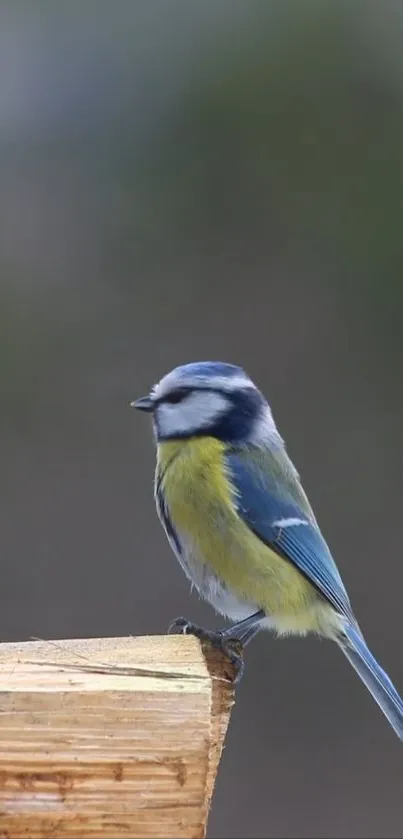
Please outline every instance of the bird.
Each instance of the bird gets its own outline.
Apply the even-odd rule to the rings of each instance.
[[[370,692],[399,738],[403,740],[403,701],[390,679],[369,650],[354,613],[343,581],[273,416],[272,411],[264,395],[241,366],[219,361],[200,361],[180,365],[164,375],[148,394],[130,404],[137,409],[151,414],[156,450],[154,493],[158,515],[172,549],[192,585],[232,625],[221,630],[210,631],[180,617],[172,625],[175,630],[192,634],[222,650],[234,667],[234,681],[239,681],[244,670],[243,649],[263,629],[270,629],[278,636],[316,634],[337,644]]]

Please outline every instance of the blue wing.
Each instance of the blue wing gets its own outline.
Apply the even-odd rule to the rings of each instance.
[[[226,459],[229,478],[234,490],[238,514],[261,541],[294,564],[298,569],[332,605],[337,611],[354,621],[349,599],[330,551],[315,522],[307,513],[307,509],[298,504],[295,490],[292,494],[289,490],[289,473],[288,486],[279,479],[278,460],[275,469],[271,469],[270,452],[262,453],[259,458],[250,459],[241,453],[228,453]],[[283,527],[281,521],[290,522]],[[284,456],[289,464],[288,457],[284,451]],[[295,525],[290,524],[295,518]]]

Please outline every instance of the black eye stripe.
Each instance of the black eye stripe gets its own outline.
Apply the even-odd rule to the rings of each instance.
[[[200,387],[194,386],[192,387],[179,387],[160,397],[155,400],[156,404],[179,404],[185,397],[191,393],[201,393],[205,394],[212,393],[216,393],[220,394],[229,400],[233,397],[232,393],[222,389],[211,387]]]
[[[161,401],[170,404],[177,404],[182,401],[189,391],[183,388],[179,388],[174,390],[166,395]]]

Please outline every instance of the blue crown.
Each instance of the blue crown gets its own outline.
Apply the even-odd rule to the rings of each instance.
[[[241,376],[245,375],[243,369],[240,367],[232,364],[221,362],[205,361],[203,362],[196,362],[190,363],[177,367],[176,369],[181,378],[185,379],[187,378],[192,379],[196,377],[214,378],[219,376],[227,378],[231,378],[237,376]]]

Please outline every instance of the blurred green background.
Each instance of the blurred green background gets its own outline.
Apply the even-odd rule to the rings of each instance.
[[[205,0],[200,3],[176,0],[84,0],[24,0],[0,3],[0,399],[2,581],[0,599],[0,639],[163,633],[172,618],[183,613],[210,627],[221,622],[190,590],[156,520],[152,494],[154,456],[151,429],[128,405],[178,362],[209,358],[241,363],[266,393],[344,577],[361,624],[375,653],[403,690],[402,598],[403,247],[403,3],[399,0],[326,0]],[[402,747],[337,649],[313,639],[276,641],[264,634],[248,648],[246,677],[240,685],[212,808],[208,837],[403,837]]]

